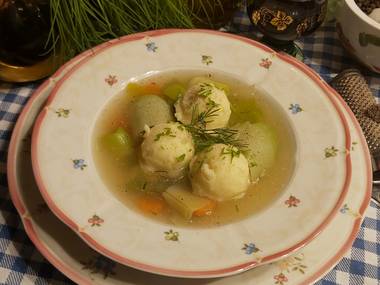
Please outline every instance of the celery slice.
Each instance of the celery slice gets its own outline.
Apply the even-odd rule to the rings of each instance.
[[[167,203],[182,216],[187,220],[190,220],[194,212],[206,206],[209,202],[209,200],[195,195],[190,192],[191,190],[190,186],[185,184],[177,184],[170,187],[162,194]]]

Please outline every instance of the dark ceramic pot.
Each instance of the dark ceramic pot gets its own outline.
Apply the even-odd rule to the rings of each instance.
[[[46,58],[48,49],[46,44],[50,27],[49,0],[0,0],[0,60],[9,64],[24,66],[32,65]]]
[[[302,36],[309,34],[321,25],[325,17],[327,8],[327,0],[248,0],[247,11],[252,24],[257,27],[260,32],[264,35],[264,41],[281,49],[281,46],[290,46],[294,40]]]
[[[55,70],[56,66],[56,61],[54,56],[49,53],[51,45],[47,44],[47,41],[50,29],[50,0],[0,0],[0,80],[14,82],[25,82],[37,80],[47,76]]]

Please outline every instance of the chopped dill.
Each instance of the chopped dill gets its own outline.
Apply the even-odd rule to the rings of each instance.
[[[224,155],[230,155],[231,159],[231,164],[232,162],[233,158],[238,157],[239,157],[241,153],[240,149],[237,148],[233,146],[230,145],[228,146],[227,147],[222,149],[221,154]]]
[[[178,125],[177,128],[181,131],[185,130],[184,129],[184,126],[182,125]]]
[[[257,163],[253,162],[249,163],[249,166],[252,167],[256,167],[257,165]]]
[[[175,135],[173,134],[171,129],[169,128],[164,128],[164,131],[162,132],[157,134],[154,140],[155,141],[157,141],[163,136],[175,137]]]
[[[176,161],[179,162],[185,161],[184,160],[186,155],[184,154],[181,155],[177,157],[176,156]]]

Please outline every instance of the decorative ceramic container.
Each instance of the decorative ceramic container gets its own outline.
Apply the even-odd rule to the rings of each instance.
[[[380,74],[380,23],[377,22],[364,13],[357,5],[354,0],[342,0],[338,2],[336,18],[337,18],[336,25],[336,29],[342,44],[348,52],[371,70]]]
[[[309,34],[321,25],[325,17],[327,9],[327,0],[288,0],[284,1],[278,0],[253,0],[248,2],[247,11],[252,24],[257,27],[259,31],[263,33],[264,36],[263,41],[279,49],[284,50],[293,55],[296,51],[293,41],[302,36]]]
[[[371,163],[366,143],[356,119],[344,104],[340,105],[350,126],[353,142],[351,153],[352,167],[359,171],[354,172],[344,204],[329,226],[309,244],[302,249],[284,259],[246,272],[232,277],[208,280],[181,279],[164,277],[139,271],[117,263],[99,254],[92,249],[50,212],[37,188],[32,171],[30,159],[25,153],[30,153],[31,133],[34,121],[47,98],[59,79],[63,77],[67,71],[85,57],[81,57],[72,61],[63,67],[37,90],[28,102],[19,118],[12,136],[8,158],[8,176],[11,198],[20,215],[26,231],[32,241],[40,251],[54,266],[77,284],[86,285],[111,285],[122,284],[131,285],[144,284],[167,285],[224,285],[237,284],[244,285],[257,284],[270,285],[274,284],[299,285],[308,285],[314,283],[336,264],[350,248],[358,232],[365,210],[369,203],[371,191]],[[372,211],[366,211],[367,215],[371,216]],[[336,96],[337,104],[340,98]],[[250,244],[246,248],[253,248]]]
[[[211,277],[231,275],[283,257],[306,245],[326,227],[342,205],[350,182],[352,172],[350,156],[351,140],[348,124],[334,97],[332,89],[306,66],[259,43],[242,37],[213,31],[181,30],[160,30],[129,36],[106,43],[97,48],[64,76],[54,88],[47,104],[37,119],[32,138],[32,155],[33,167],[38,186],[48,205],[57,216],[96,250],[120,263],[143,270],[165,275],[187,277]],[[155,222],[126,207],[108,190],[98,174],[92,154],[91,143],[94,125],[99,113],[109,100],[124,90],[128,81],[162,71],[184,71],[190,69],[205,72],[224,72],[260,89],[276,103],[293,129],[297,144],[297,162],[292,179],[278,199],[268,208],[241,221],[223,226],[200,229],[177,227]]]

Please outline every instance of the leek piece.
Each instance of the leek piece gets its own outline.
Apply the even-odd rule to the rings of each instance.
[[[102,142],[105,148],[111,153],[117,157],[123,157],[131,153],[133,150],[132,140],[124,128],[120,127],[114,132],[106,135],[102,137]]]
[[[182,95],[185,93],[185,87],[182,85],[178,83],[172,83],[174,84],[169,84],[168,86],[164,88],[163,93],[166,96],[172,100],[175,101]]]

